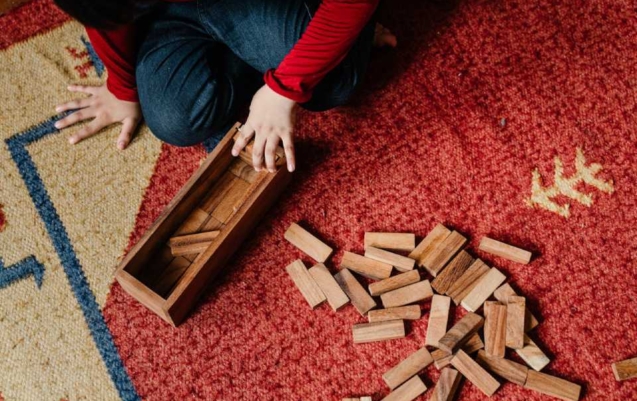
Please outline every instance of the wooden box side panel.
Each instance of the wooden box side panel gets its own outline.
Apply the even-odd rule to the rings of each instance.
[[[168,323],[173,324],[172,320],[168,316],[165,312],[163,306],[166,301],[147,287],[147,286],[125,271],[121,271],[117,273],[116,279],[123,288],[128,293],[149,309],[158,315]]]

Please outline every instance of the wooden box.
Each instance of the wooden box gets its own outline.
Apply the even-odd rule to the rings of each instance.
[[[116,272],[116,279],[129,294],[173,326],[179,325],[196,303],[208,284],[223,267],[253,229],[258,221],[273,204],[292,178],[285,165],[283,152],[278,152],[277,169],[276,173],[256,172],[250,164],[249,150],[245,150],[241,156],[236,158],[230,154],[240,124],[236,123],[229,132],[175,197],[149,229],[122,261]],[[219,229],[219,234],[203,253],[173,257],[167,244],[170,237]]]

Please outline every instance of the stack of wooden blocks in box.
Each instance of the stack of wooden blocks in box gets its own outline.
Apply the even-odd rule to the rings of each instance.
[[[432,363],[440,370],[440,377],[430,397],[431,401],[450,401],[457,392],[462,376],[490,397],[501,385],[492,375],[532,390],[568,401],[579,400],[581,385],[539,372],[551,361],[526,333],[540,324],[527,308],[525,298],[518,295],[506,281],[505,275],[495,267],[490,267],[464,249],[467,239],[462,235],[439,224],[417,245],[413,234],[395,233],[365,233],[365,255],[344,252],[339,273],[332,275],[325,265],[333,250],[297,224],[293,224],[285,234],[285,239],[319,263],[308,270],[300,259],[287,266],[287,272],[312,308],[326,301],[335,311],[350,302],[369,323],[354,324],[352,330],[354,343],[391,340],[406,337],[405,320],[421,319],[420,301],[431,300],[425,345],[381,376],[391,391],[382,401],[410,401],[426,392],[427,388],[418,374]],[[532,257],[530,252],[484,237],[480,244],[480,250],[527,265]],[[467,313],[448,330],[451,303],[465,309]],[[506,348],[516,353],[528,366],[504,358]],[[373,280],[366,291],[354,274]],[[425,270],[433,279],[423,279],[416,266]],[[383,308],[376,309],[378,305],[374,297],[379,297]]]

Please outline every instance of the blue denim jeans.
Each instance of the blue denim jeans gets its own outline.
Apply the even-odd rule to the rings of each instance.
[[[146,123],[159,139],[176,146],[191,146],[207,140],[216,142],[236,120],[240,111],[248,105],[253,95],[263,84],[263,75],[266,70],[277,67],[301,36],[319,5],[319,0],[198,0],[184,3],[163,3],[146,20],[136,68],[136,76],[141,106]],[[360,83],[366,69],[373,40],[374,24],[369,22],[344,60],[321,81],[314,91],[313,98],[302,107],[314,111],[322,111],[344,104]]]

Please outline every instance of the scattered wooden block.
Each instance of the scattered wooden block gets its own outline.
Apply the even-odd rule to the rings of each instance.
[[[421,315],[421,310],[419,305],[410,305],[406,306],[383,309],[370,310],[367,315],[369,322],[376,322],[394,320],[415,320],[420,319]]]
[[[524,297],[514,296],[508,297],[508,302],[506,306],[506,346],[513,349],[520,349],[524,347],[525,319],[526,305]]]
[[[381,401],[412,401],[427,390],[426,386],[418,376],[414,376],[404,384],[397,388],[388,395]]]
[[[487,237],[483,237],[478,248],[485,252],[493,254],[518,263],[527,264],[530,262],[532,256],[531,252],[497,241]]]
[[[518,295],[508,283],[505,283],[499,287],[493,294],[494,297],[503,304],[507,304],[510,296],[516,296]],[[537,326],[539,323],[538,319],[526,308],[525,315],[525,333]]]
[[[542,351],[531,339],[531,338],[526,335],[524,337],[524,347],[520,349],[515,350],[518,355],[521,358],[532,368],[537,371],[541,370],[551,361]]]
[[[449,263],[438,275],[432,282],[431,284],[434,290],[441,294],[446,294],[451,287],[465,272],[473,262],[473,258],[470,254],[463,250],[455,257]]]
[[[400,320],[392,320],[394,321],[389,321],[370,323],[363,323],[354,325],[352,331],[354,343],[356,344],[396,339],[405,337],[405,332],[404,321]]]
[[[449,353],[440,349],[437,349],[433,351],[432,350],[431,355],[434,361],[434,365],[439,371],[446,367],[450,365],[450,362],[454,355],[454,354]]]
[[[481,350],[478,353],[476,360],[481,366],[495,374],[513,383],[523,386],[526,382],[527,375],[529,370],[526,366],[501,357],[489,356],[485,351]]]
[[[575,401],[579,400],[581,390],[581,386],[563,379],[542,373],[529,370],[528,373],[525,385],[526,388],[554,397],[567,401]]]
[[[364,244],[365,248],[372,247],[390,250],[412,252],[415,247],[415,235],[408,233],[393,233],[371,232],[366,232],[364,238]]]
[[[613,363],[612,367],[616,380],[619,381],[635,378],[637,377],[637,357],[635,358],[629,359]]]
[[[435,248],[429,253],[422,258],[422,265],[432,276],[436,277],[438,274],[444,267],[461,249],[467,241],[467,239],[456,231],[453,231]]]
[[[461,302],[461,304],[467,311],[474,312],[479,309],[482,305],[505,280],[506,278],[497,268],[491,268],[488,273],[484,275],[477,285],[469,292]]]
[[[220,231],[216,230],[217,231],[211,231],[174,237],[169,239],[169,245],[173,256],[180,256],[201,253],[211,244],[213,239],[219,235]]]
[[[423,259],[428,255],[448,237],[451,231],[441,224],[437,224],[433,229],[419,244],[408,256],[413,259],[416,260],[419,267],[423,267]]]
[[[440,295],[433,295],[429,316],[425,344],[438,348],[438,342],[447,331],[447,327],[449,315],[451,298]]]
[[[349,299],[345,293],[341,288],[327,268],[324,264],[319,263],[308,270],[310,274],[320,289],[327,299],[327,301],[334,311],[335,311],[349,302]]]
[[[327,299],[310,274],[301,260],[296,260],[286,267],[286,270],[297,287],[312,309],[314,308]]]
[[[485,317],[484,330],[484,338],[486,355],[503,358],[505,355],[505,348],[507,328],[507,306],[497,302],[487,301],[484,305],[484,313]]]
[[[361,397],[360,400],[361,401],[372,401],[372,397],[370,396],[363,396],[365,397]]]
[[[454,369],[450,368],[446,368],[441,371],[440,376],[429,401],[452,401],[459,387],[462,376]]]
[[[390,291],[415,283],[420,281],[420,275],[417,270],[413,270],[408,272],[402,273],[392,277],[379,281],[373,283],[369,285],[369,291],[372,296],[377,296]]]
[[[452,353],[461,346],[475,333],[483,326],[484,320],[482,317],[474,313],[468,313],[459,321],[440,339],[438,348],[448,353]]]
[[[410,355],[405,359],[381,376],[390,389],[394,389],[402,384],[432,363],[433,359],[431,355],[427,349],[423,347]]]
[[[365,277],[376,280],[380,280],[389,278],[393,269],[392,265],[368,258],[351,252],[345,251],[342,259],[341,266],[357,273]]]
[[[421,301],[431,298],[434,295],[428,280],[425,280],[385,293],[381,295],[381,300],[385,308],[401,306]]]
[[[466,271],[454,282],[445,294],[451,297],[455,305],[459,305],[462,300],[479,282],[484,275],[489,272],[489,268],[481,259],[476,259]]]
[[[324,263],[331,254],[333,250],[317,238],[301,227],[297,223],[292,223],[284,235],[286,240],[306,254],[318,262]]]
[[[414,269],[415,261],[413,259],[397,254],[381,249],[373,247],[367,247],[365,251],[365,257],[381,262],[394,266],[398,270],[404,272],[409,271]]]
[[[484,348],[486,346],[485,345],[480,337],[478,333],[474,333],[466,342],[461,348],[468,354],[470,354]]]
[[[360,398],[345,398],[341,401],[360,401]]]
[[[484,393],[488,396],[492,396],[501,384],[491,376],[488,372],[472,359],[462,350],[458,350],[454,357],[451,360],[451,364],[464,376]]]
[[[370,295],[365,290],[348,269],[344,269],[337,273],[334,277],[341,288],[349,298],[352,304],[362,316],[365,316],[368,311],[376,307],[376,303]]]

